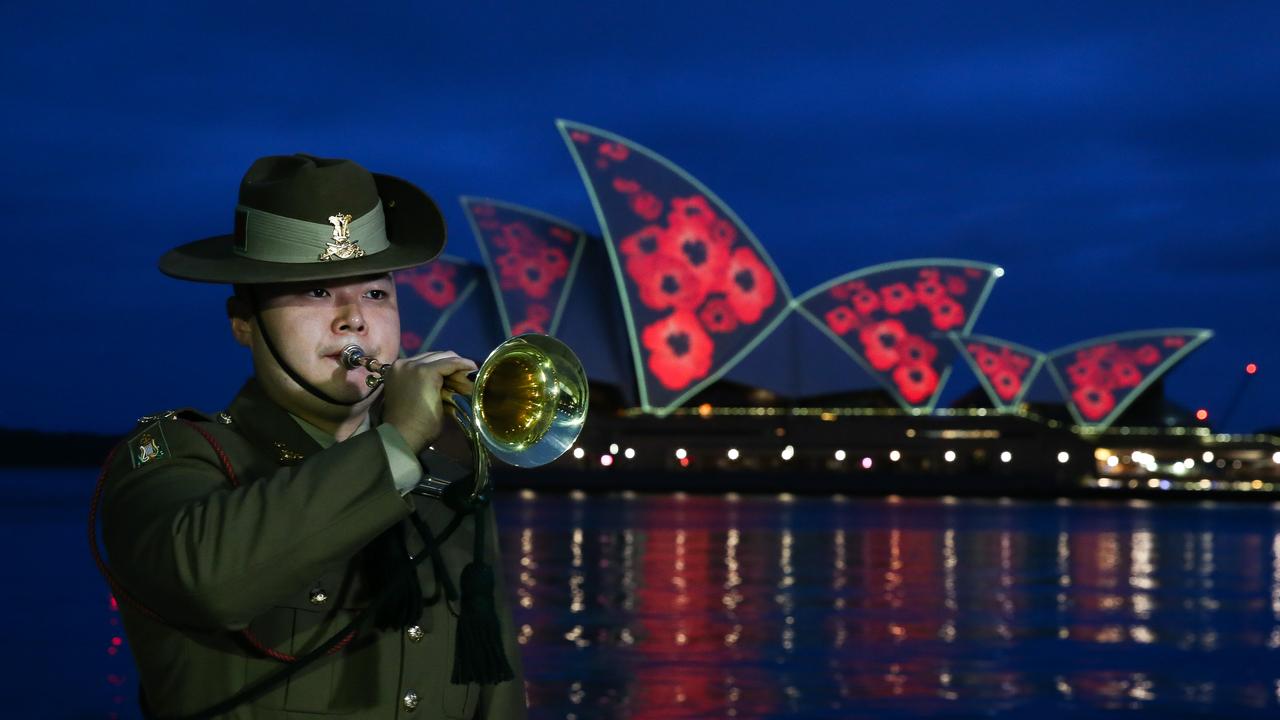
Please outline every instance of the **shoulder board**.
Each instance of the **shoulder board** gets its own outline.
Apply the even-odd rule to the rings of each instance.
[[[150,425],[165,420],[183,419],[184,420],[209,422],[213,421],[211,417],[192,408],[180,408],[182,409],[168,410],[154,414],[142,416],[137,421],[137,425]]]

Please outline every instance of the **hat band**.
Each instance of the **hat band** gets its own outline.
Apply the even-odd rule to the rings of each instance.
[[[389,247],[381,201],[373,209],[356,219],[340,211],[329,218],[329,224],[316,223],[278,215],[242,205],[237,205],[235,254],[255,260],[295,264],[348,259],[376,253]]]

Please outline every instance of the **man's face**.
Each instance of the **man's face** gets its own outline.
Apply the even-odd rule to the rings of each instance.
[[[369,373],[362,368],[348,370],[342,364],[339,356],[342,349],[351,343],[361,346],[367,355],[386,362],[395,360],[399,353],[400,323],[394,282],[390,273],[376,276],[257,286],[253,288],[260,318],[280,355],[298,375],[331,397],[348,402],[356,401],[370,394],[365,381]],[[333,406],[323,402],[304,390],[281,369],[264,343],[256,320],[232,318],[232,328],[237,340],[252,349],[256,373],[269,395],[291,410],[301,409],[334,412]],[[365,409],[365,402],[356,409]]]

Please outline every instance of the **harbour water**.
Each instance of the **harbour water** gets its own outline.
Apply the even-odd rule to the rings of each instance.
[[[505,572],[522,646],[532,718],[758,718],[1075,717],[1114,714],[1156,718],[1274,716],[1280,705],[1280,509],[1269,504],[855,499],[835,496],[510,493],[497,497]],[[94,472],[9,469],[0,473],[0,538],[11,552],[4,579],[4,646],[10,654],[0,696],[3,717],[135,718],[136,679],[109,595],[86,552],[85,518]]]

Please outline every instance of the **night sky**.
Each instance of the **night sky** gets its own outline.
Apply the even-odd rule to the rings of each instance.
[[[438,199],[451,229],[449,254],[480,258],[456,197],[487,196],[533,207],[597,232],[599,223],[553,121],[560,116],[611,130],[667,156],[712,189],[753,229],[797,295],[847,270],[914,257],[954,257],[996,263],[1006,269],[974,330],[1047,351],[1098,335],[1148,328],[1205,326],[1217,335],[1167,376],[1169,397],[1187,407],[1207,407],[1218,428],[1241,432],[1280,424],[1280,342],[1276,319],[1280,257],[1280,4],[1131,2],[879,3],[829,2],[783,3],[447,3],[305,3],[286,10],[264,3],[103,4],[9,3],[0,12],[6,31],[4,225],[15,282],[11,391],[0,426],[124,433],[137,415],[178,406],[222,409],[249,370],[247,354],[232,342],[223,311],[226,288],[173,281],[155,270],[156,258],[175,244],[229,231],[239,179],[254,157],[295,152],[353,158],[372,170],[408,177]],[[1249,361],[1262,367],[1229,424],[1219,420]],[[963,392],[977,381],[959,369],[952,389]]]

